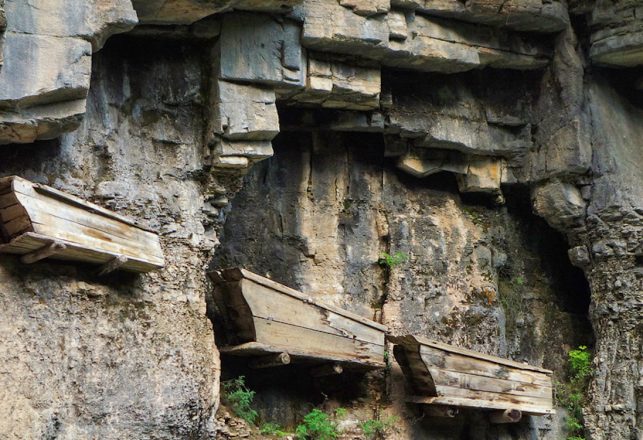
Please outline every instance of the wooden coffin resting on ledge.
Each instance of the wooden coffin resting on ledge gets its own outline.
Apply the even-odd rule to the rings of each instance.
[[[293,362],[299,362],[336,364],[335,372],[340,372],[345,367],[349,369],[371,369],[384,367],[385,326],[339,308],[320,303],[297,291],[243,269],[228,269],[209,273],[215,284],[215,301],[224,321],[229,345],[220,349],[224,353],[241,356],[262,356],[269,359],[270,353],[287,355]]]
[[[411,336],[391,337],[387,339],[394,343],[394,355],[415,394],[407,400],[416,403],[491,410],[512,411],[518,414],[542,415],[553,413],[552,371],[509,360]]]
[[[64,260],[82,261],[104,265],[101,272],[105,273],[119,268],[135,272],[146,272],[163,267],[164,259],[158,235],[129,219],[96,205],[44,185],[36,184],[16,176],[0,178],[0,253],[20,254],[24,263],[32,263],[47,257]]]

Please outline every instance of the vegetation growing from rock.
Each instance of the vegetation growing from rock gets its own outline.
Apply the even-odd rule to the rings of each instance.
[[[584,425],[582,409],[586,398],[585,394],[589,379],[592,373],[591,364],[591,354],[587,346],[582,345],[575,349],[571,350],[568,354],[568,383],[556,383],[556,395],[557,403],[566,408],[567,412],[566,426],[569,434],[566,440],[584,440],[585,425]]]
[[[385,252],[381,254],[378,260],[378,265],[391,269],[404,263],[408,260],[408,254],[399,251],[391,255],[391,254]]]
[[[339,435],[337,424],[332,418],[332,416],[318,409],[314,409],[305,416],[302,423],[297,426],[295,433],[298,440],[335,440]],[[341,417],[346,411],[340,408],[336,410],[335,415]]]
[[[239,376],[237,378],[222,382],[222,388],[223,392],[222,396],[225,404],[229,405],[235,414],[250,424],[254,424],[258,416],[258,412],[251,407],[255,395],[255,391],[249,389],[246,385],[244,376]]]
[[[395,416],[391,416],[383,419],[379,418],[367,420],[361,423],[360,426],[364,435],[369,439],[377,439],[382,438],[386,435],[393,431],[395,426],[398,422],[399,418]]]

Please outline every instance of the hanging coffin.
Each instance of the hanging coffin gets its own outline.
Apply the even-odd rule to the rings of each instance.
[[[228,344],[220,350],[231,355],[262,357],[268,365],[292,361],[328,365],[314,371],[319,375],[340,373],[344,367],[351,369],[371,369],[384,367],[385,326],[339,308],[323,304],[297,291],[243,269],[228,269],[209,273],[215,284],[214,299],[225,323]],[[261,367],[255,359],[255,365]]]
[[[500,411],[499,424],[518,420],[521,413],[533,415],[553,414],[552,371],[498,357],[427,340],[409,335],[398,337],[389,336],[388,340],[394,343],[394,355],[415,394],[407,401],[422,404],[470,408]]]
[[[103,265],[101,272],[105,273],[118,269],[136,272],[146,272],[163,267],[164,259],[158,235],[127,218],[94,204],[44,185],[33,183],[19,177],[13,176],[0,179],[0,253],[20,254],[24,263],[31,263],[46,258],[81,261]]]

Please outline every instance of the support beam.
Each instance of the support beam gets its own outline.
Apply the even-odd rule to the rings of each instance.
[[[130,260],[126,256],[120,255],[105,264],[99,269],[98,274],[101,276],[106,275],[116,270],[127,263]]]
[[[66,245],[59,241],[55,241],[33,252],[26,254],[21,257],[21,262],[27,264],[31,264],[54,255],[66,249]]]
[[[338,375],[343,373],[343,368],[340,364],[334,363],[336,364],[330,364],[311,369],[310,374],[314,377],[322,377],[327,376]]]
[[[516,423],[520,421],[522,417],[522,413],[520,410],[512,409],[508,409],[503,411],[495,411],[491,412],[489,418],[491,423],[498,424]]]
[[[459,409],[451,406],[439,405],[426,405],[424,408],[424,412],[427,417],[432,417],[453,418],[459,414]]]
[[[250,368],[258,369],[274,367],[282,366],[290,364],[291,359],[289,353],[283,352],[272,355],[261,357],[250,362],[249,364]]]

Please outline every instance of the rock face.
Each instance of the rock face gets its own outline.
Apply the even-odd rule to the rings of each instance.
[[[643,179],[641,67],[643,63],[641,5],[638,0],[584,2],[467,0],[165,0],[0,0],[0,176],[15,174],[56,187],[145,222],[160,233],[167,262],[165,270],[140,276],[121,274],[99,277],[93,267],[48,261],[25,267],[12,257],[0,255],[0,438],[226,438],[257,433],[222,410],[218,417],[219,379],[246,375],[264,421],[278,421],[292,428],[313,405],[349,407],[345,434],[364,438],[359,422],[392,414],[401,418],[387,438],[566,439],[565,409],[555,417],[527,418],[513,427],[490,425],[484,413],[472,412],[446,421],[419,414],[416,407],[403,404],[407,394],[397,365],[380,372],[313,381],[305,367],[259,372],[219,355],[215,338],[220,321],[209,299],[205,268],[239,264],[389,326],[394,335],[407,332],[551,368],[564,381],[567,351],[581,343],[593,347],[592,377],[584,404],[585,436],[592,439],[633,439],[642,437]],[[387,269],[377,263],[383,253],[407,255],[404,263]]]
[[[216,242],[203,226],[208,224],[204,203],[210,193],[208,183],[193,177],[203,168],[201,115],[204,110],[199,89],[205,75],[200,50],[179,44],[161,44],[146,40],[115,42],[95,55],[87,116],[78,130],[61,138],[59,143],[39,143],[3,149],[2,174],[19,174],[60,188],[146,222],[162,234],[167,266],[163,271],[143,276],[113,275],[111,279],[98,277],[94,266],[76,266],[54,263],[25,267],[9,256],[0,257],[2,317],[0,336],[3,345],[0,414],[0,431],[5,438],[207,438],[211,436],[218,399],[218,356],[205,310],[207,252]]]
[[[98,1],[81,2],[40,0],[28,3],[20,1],[8,0],[3,4],[7,22],[2,45],[4,61],[0,75],[0,144],[15,143],[29,143],[39,139],[52,139],[66,132],[77,128],[85,111],[85,100],[90,85],[92,52],[99,50],[110,35],[129,30],[138,22],[129,0],[123,0],[105,3]],[[4,26],[4,17],[0,16],[0,33]]]

